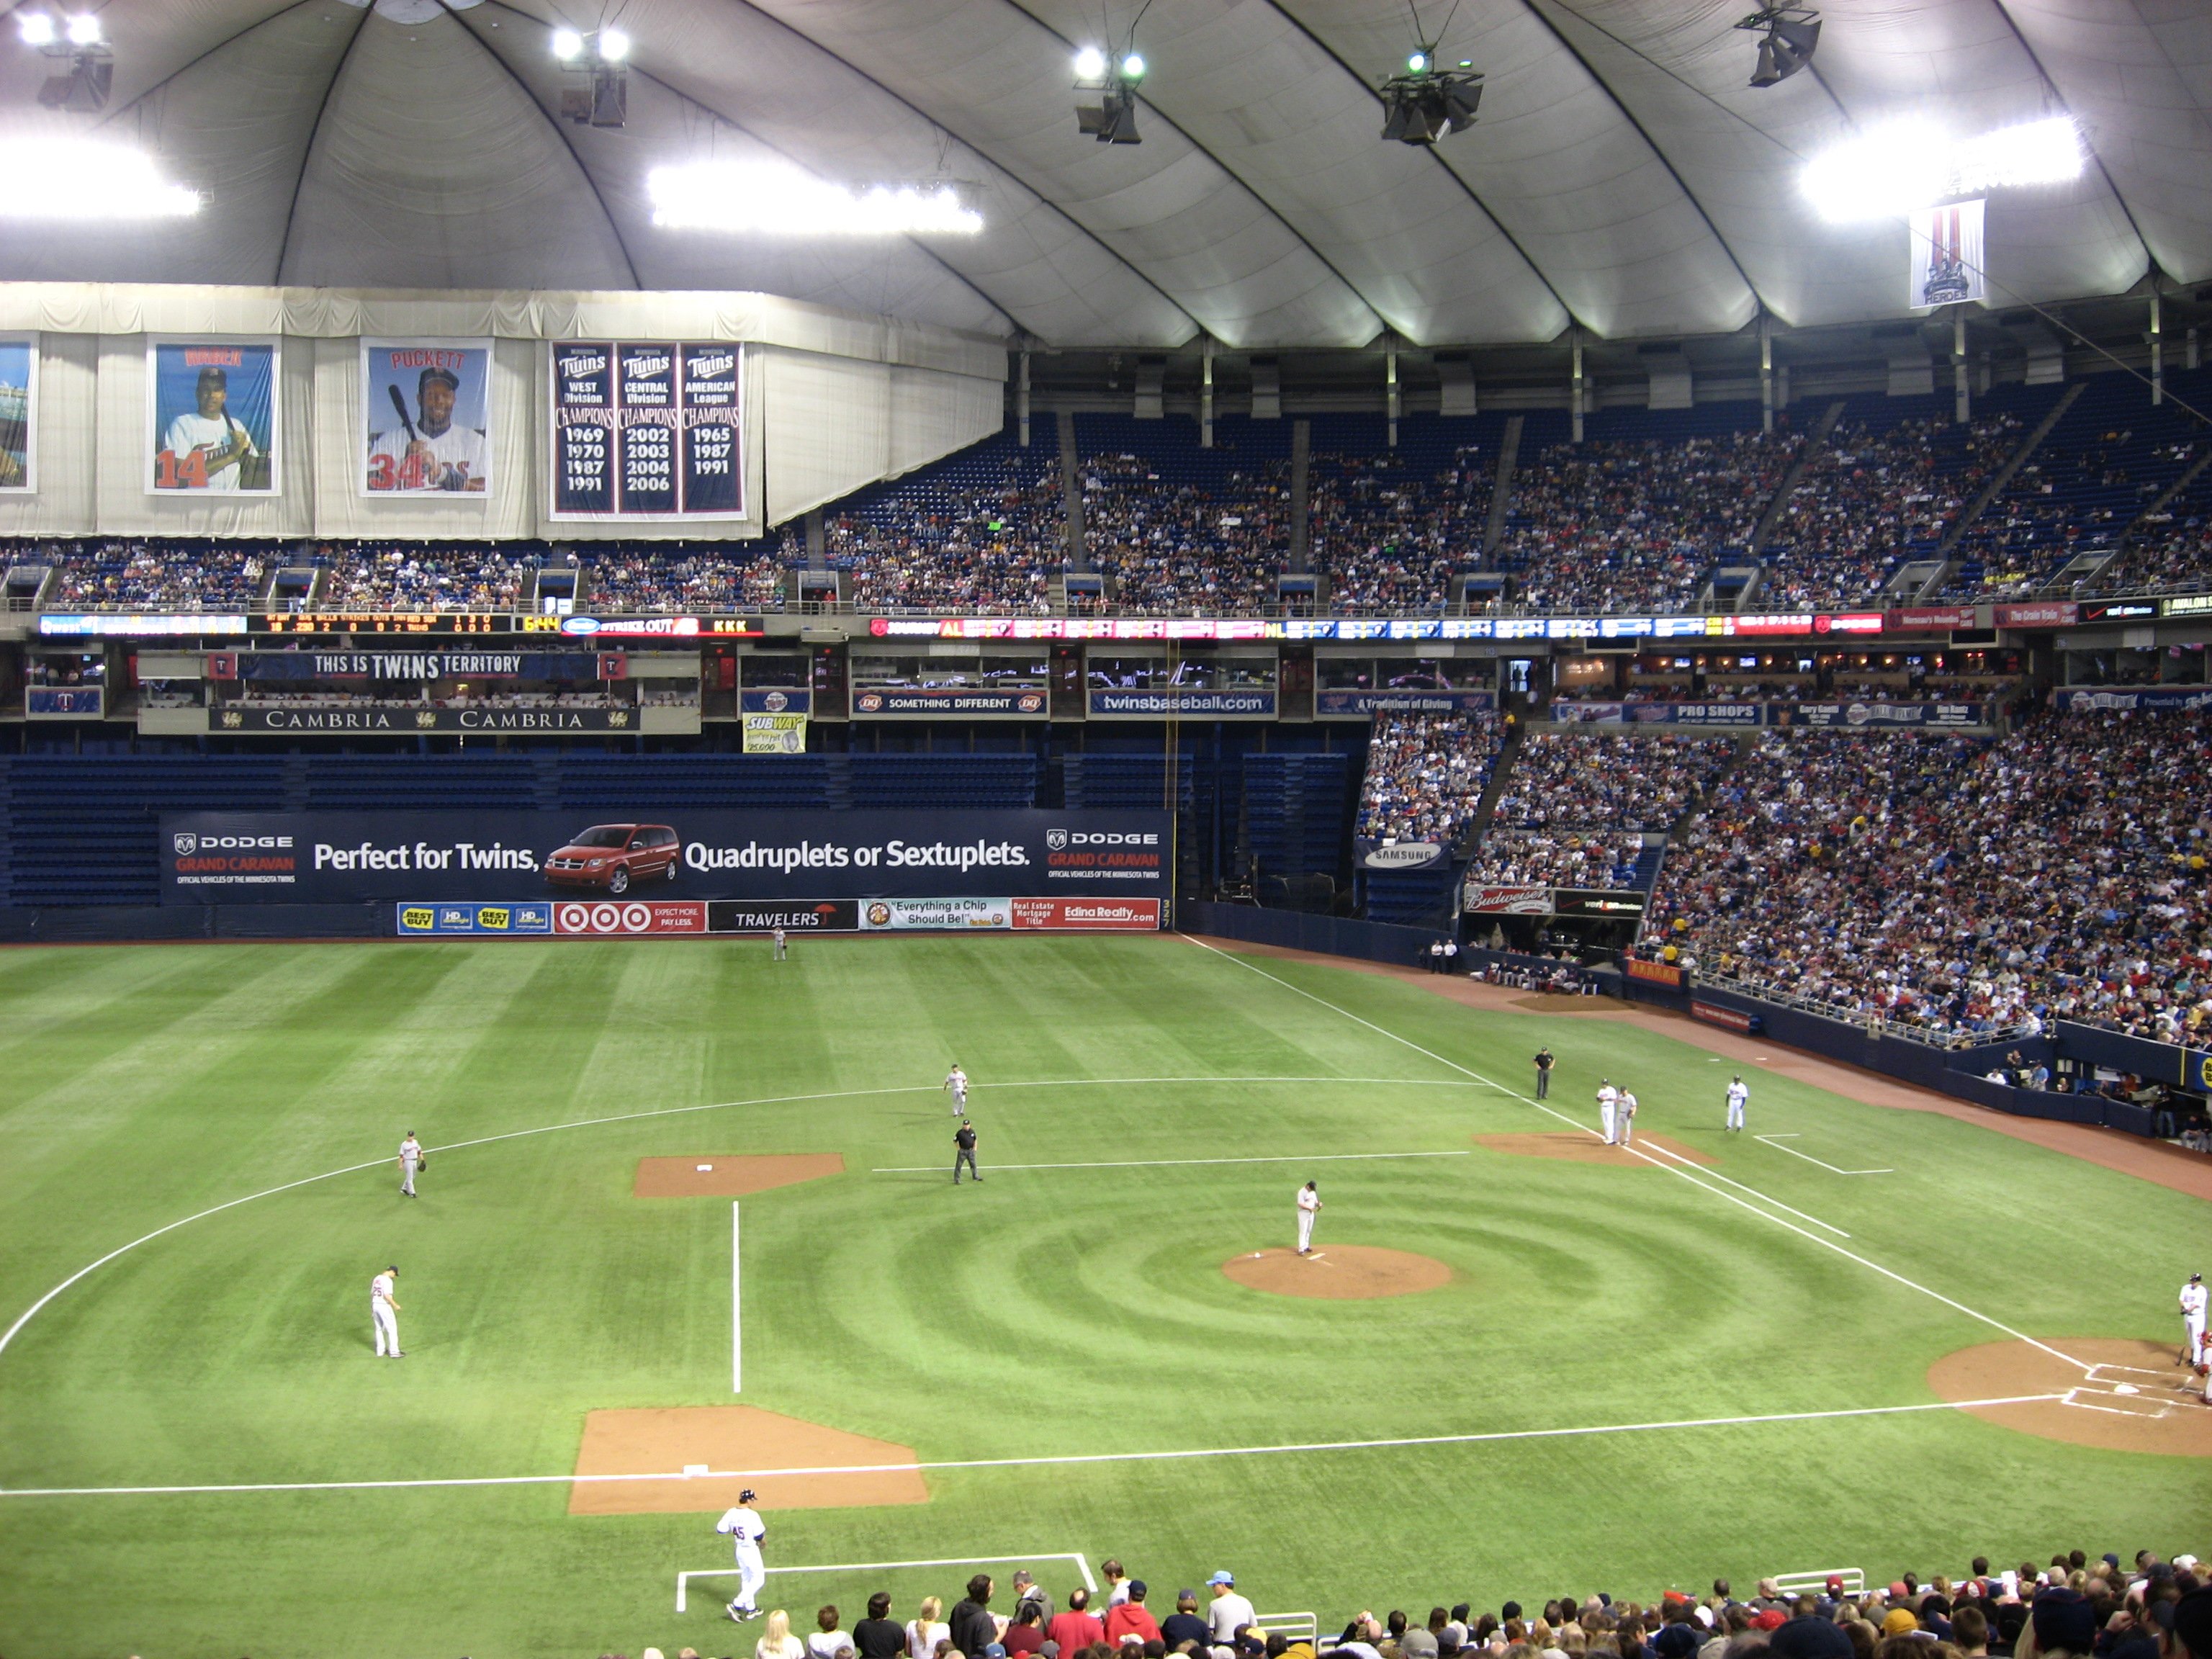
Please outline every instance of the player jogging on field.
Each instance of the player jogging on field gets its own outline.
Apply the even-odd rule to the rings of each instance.
[[[1613,1145],[1616,1140],[1616,1115],[1620,1092],[1607,1078],[1602,1079],[1595,1096],[1600,1112],[1601,1130],[1606,1145]]]
[[[423,1157],[422,1146],[411,1129],[406,1133],[399,1147],[398,1162],[402,1176],[401,1190],[403,1194],[410,1197],[417,1196],[415,1185],[416,1176]]]
[[[750,1488],[740,1492],[738,1505],[727,1510],[715,1525],[717,1531],[732,1536],[735,1565],[742,1578],[738,1592],[725,1608],[732,1621],[744,1622],[759,1616],[756,1601],[766,1578],[761,1546],[766,1529],[760,1516],[750,1507],[756,1501],[756,1492]]]
[[[375,433],[369,447],[369,488],[377,490],[482,492],[487,488],[486,441],[483,431],[452,423],[460,382],[450,369],[434,365],[423,368],[418,377],[417,414],[409,423],[401,394],[393,387],[395,407],[403,422],[402,428]]]
[[[1312,1255],[1311,1239],[1318,1212],[1323,1202],[1319,1199],[1316,1182],[1310,1180],[1297,1194],[1297,1255]]]
[[[1726,1091],[1727,1107],[1727,1129],[1741,1132],[1745,1126],[1745,1109],[1749,1091],[1740,1075],[1735,1077]]]
[[[372,1310],[376,1357],[404,1357],[399,1346],[396,1316],[401,1306],[396,1302],[396,1279],[398,1270],[395,1263],[374,1277],[372,1283]]]
[[[2184,1362],[2193,1369],[2207,1364],[2205,1350],[2208,1295],[2201,1273],[2192,1273],[2179,1292],[2179,1304],[2185,1326]]]
[[[951,1097],[951,1113],[955,1115],[965,1115],[969,1085],[968,1077],[958,1064],[955,1061],[942,1086]]]
[[[234,493],[240,489],[240,462],[258,452],[245,427],[227,412],[227,374],[220,366],[202,368],[196,381],[196,412],[175,416],[163,434],[162,447],[174,457],[180,469],[189,456],[198,451],[204,458],[207,490]]]
[[[1620,1091],[1618,1097],[1616,1119],[1619,1130],[1619,1145],[1625,1148],[1631,1145],[1632,1137],[1632,1122],[1638,1109],[1638,1101],[1633,1093],[1625,1090]]]

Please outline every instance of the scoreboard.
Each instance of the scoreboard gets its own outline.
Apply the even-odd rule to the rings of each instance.
[[[556,342],[550,350],[553,491],[550,515],[557,520],[732,518],[742,516],[742,349],[729,343]]]

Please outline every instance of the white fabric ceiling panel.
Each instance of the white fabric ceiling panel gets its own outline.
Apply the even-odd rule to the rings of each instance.
[[[2212,17],[2201,0],[2008,0],[2006,9],[2070,106],[2085,123],[2098,154],[2161,269],[2184,281],[2200,282],[2212,276]]]
[[[589,180],[557,130],[504,66],[451,15],[408,27],[363,13],[307,156],[280,280],[289,283],[334,286],[617,288],[639,285]]]
[[[1142,272],[1216,337],[1232,346],[1364,343],[1382,325],[1375,313],[1255,194],[1153,111],[1139,114],[1145,142],[1137,147],[1101,145],[1076,135],[1070,83],[1071,44],[1008,0],[754,0],[761,7],[878,82],[896,86],[908,102],[1048,198]],[[1180,338],[1127,343],[1179,344]]]

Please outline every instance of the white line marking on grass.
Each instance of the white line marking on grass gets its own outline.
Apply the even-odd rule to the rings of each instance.
[[[917,1462],[882,1464],[713,1471],[709,1479],[746,1480],[811,1475],[842,1475],[1208,1460],[1528,1441],[1907,1415],[2063,1401],[2063,1392],[1974,1400],[1643,1422],[1236,1447]],[[684,1480],[702,1477],[678,1473],[568,1474],[88,1487],[0,1489],[0,1498],[235,1494],[256,1492],[423,1489]]]
[[[1747,1186],[1710,1168],[1699,1164],[1698,1168],[1700,1175],[1709,1179],[1718,1180],[1753,1194],[1763,1201],[1843,1238],[1849,1238],[1852,1235],[1842,1229],[1772,1198],[1756,1188]],[[1655,1142],[1652,1150],[1679,1163],[1690,1163],[1693,1161]]]
[[[1774,1135],[1755,1135],[1753,1139],[1774,1148],[1805,1160],[1839,1176],[1885,1175],[1896,1172],[1892,1169],[1846,1170],[1833,1165],[1796,1149],[1781,1145],[1782,1141],[1800,1138],[1796,1133]]]
[[[1239,1164],[1471,1157],[1468,1150],[1300,1156],[1279,1155],[1247,1157],[994,1164],[994,1173],[1007,1170],[1085,1170],[1120,1168],[1159,1168],[1193,1165]],[[941,1164],[927,1166],[884,1166],[870,1170],[869,1173],[944,1173]]]
[[[1066,1559],[1076,1563],[1086,1589],[1096,1592],[1097,1586],[1086,1559],[1081,1553],[1036,1553],[1030,1554],[993,1557],[968,1557],[941,1559],[763,1568],[768,1576],[870,1572],[921,1568]],[[696,1570],[677,1574],[675,1613],[686,1613],[688,1582],[693,1579],[742,1577],[742,1569]]]
[[[732,1223],[732,1259],[731,1287],[732,1309],[732,1394],[742,1393],[742,1326],[741,1310],[739,1203],[733,1200]]]
[[[882,1095],[933,1094],[940,1085],[892,1085],[711,1103],[628,1113],[542,1126],[444,1144],[424,1150],[444,1152],[573,1129],[744,1107],[802,1103]],[[390,1163],[381,1156],[240,1196],[169,1223],[114,1249],[64,1279],[33,1303],[0,1336],[0,1354],[3,1354],[27,1324],[52,1301],[98,1268],[171,1231],[248,1202]],[[1030,1080],[997,1083],[994,1089],[1041,1089],[1202,1083],[1218,1085],[1267,1085],[1312,1083],[1460,1087],[1467,1085],[1447,1080],[1325,1077],[1212,1077]]]
[[[2086,1374],[2091,1366],[1984,1313],[1802,1228],[1700,1179],[1679,1164],[1661,1163],[1638,1149],[1629,1147],[1631,1153],[1698,1187],[1906,1287],[2076,1367]],[[1427,1048],[1190,934],[1177,934],[1190,944],[1270,981],[1362,1026],[1596,1138],[1595,1131],[1544,1103]],[[1787,1208],[1760,1193],[1761,1201]],[[1748,1193],[1758,1189],[1731,1182]]]

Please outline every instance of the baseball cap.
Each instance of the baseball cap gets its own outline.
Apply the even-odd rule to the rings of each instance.
[[[2079,1591],[2054,1587],[2036,1597],[2030,1613],[2038,1647],[2045,1650],[2062,1648],[2075,1653],[2088,1653],[2094,1643],[2097,1625],[2095,1611]]]
[[[2173,1602],[2172,1627],[2175,1634],[2197,1659],[2212,1659],[2212,1589],[2197,1589]]]
[[[992,1643],[986,1645],[983,1650],[984,1659],[1006,1659],[1006,1650],[1001,1644]]]
[[[1697,1635],[1687,1624],[1676,1623],[1666,1626],[1653,1639],[1651,1645],[1661,1659],[1692,1659],[1699,1644]]]
[[[1919,1619],[1911,1609],[1900,1607],[1891,1609],[1884,1620],[1881,1628],[1884,1637],[1893,1637],[1910,1633],[1919,1629]]]
[[[1840,1594],[1844,1587],[1844,1579],[1841,1574],[1830,1574],[1826,1579],[1826,1587],[1831,1594]]]
[[[1780,1628],[1785,1622],[1784,1616],[1778,1608],[1768,1608],[1755,1615],[1752,1622],[1753,1628],[1771,1632]]]
[[[1131,1596],[1140,1598],[1149,1594],[1149,1589],[1146,1582],[1139,1579],[1132,1579],[1127,1582]]]
[[[1218,1571],[1207,1580],[1208,1586],[1234,1586],[1235,1581],[1232,1574],[1225,1571]]]
[[[418,392],[434,380],[443,381],[448,388],[456,392],[459,391],[459,381],[458,376],[446,368],[434,365],[424,368],[418,376]]]
[[[210,365],[201,368],[198,376],[198,384],[204,385],[210,383],[227,386],[227,372],[222,367]]]

